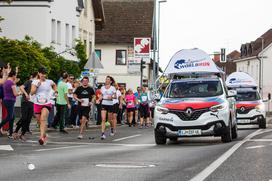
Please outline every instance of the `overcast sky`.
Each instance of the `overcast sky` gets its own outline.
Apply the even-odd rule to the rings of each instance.
[[[226,48],[226,53],[229,53],[235,49],[240,50],[241,44],[255,40],[269,29],[272,28],[272,0],[167,0],[167,3],[160,3],[160,15],[161,19],[160,24],[160,66],[165,68],[173,54],[179,50],[184,49],[197,47],[209,53],[213,53],[215,51],[219,51],[222,47]]]

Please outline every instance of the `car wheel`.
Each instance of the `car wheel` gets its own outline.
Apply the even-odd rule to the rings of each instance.
[[[227,128],[226,133],[221,136],[221,140],[223,143],[227,143],[232,141],[232,125],[230,120],[229,126],[225,127]]]
[[[232,132],[232,139],[236,139],[238,136],[238,132],[237,125],[236,123],[234,127],[233,125]]]
[[[263,118],[259,120],[259,128],[264,129],[266,129],[266,120],[267,119]]]
[[[156,129],[154,130],[155,136],[155,141],[157,145],[161,145],[166,144],[167,139],[165,135],[166,134]]]

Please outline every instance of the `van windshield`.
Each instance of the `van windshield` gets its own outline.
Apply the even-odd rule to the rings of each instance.
[[[221,84],[219,80],[212,80],[210,81],[196,81],[180,82],[172,83],[170,87],[169,85],[169,90],[166,96],[169,98],[183,98],[202,97],[209,97],[218,96],[223,94],[223,90]]]
[[[258,92],[237,92],[236,100],[239,101],[253,101],[260,100],[260,94],[259,96]]]

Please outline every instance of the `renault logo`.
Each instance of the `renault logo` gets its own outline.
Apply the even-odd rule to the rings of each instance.
[[[240,109],[243,113],[245,111],[245,107],[241,107]]]
[[[191,108],[187,108],[186,112],[187,116],[191,117],[190,116],[192,115],[193,111]]]

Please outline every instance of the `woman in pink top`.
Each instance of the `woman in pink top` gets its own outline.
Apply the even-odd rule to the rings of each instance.
[[[125,97],[127,111],[129,124],[129,127],[131,127],[133,118],[133,113],[135,109],[135,106],[137,102],[137,100],[134,94],[133,93],[132,89],[130,89],[129,88],[128,93]]]

